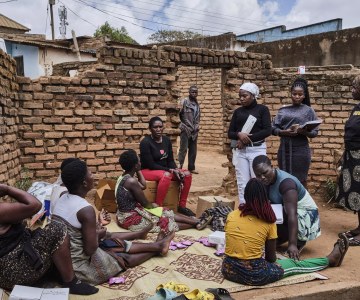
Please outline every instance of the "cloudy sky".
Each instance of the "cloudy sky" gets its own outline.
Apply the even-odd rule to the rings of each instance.
[[[359,12],[360,8],[360,1],[352,0],[55,0],[54,10],[55,26],[55,37],[60,39],[58,9],[62,6],[67,7],[67,38],[71,38],[71,29],[75,30],[77,35],[92,35],[96,29],[107,21],[114,27],[125,26],[131,36],[141,44],[147,43],[147,39],[151,34],[160,29],[187,30],[195,31],[207,35],[216,35],[226,32],[233,32],[237,34],[246,33],[280,25],[284,25],[288,29],[336,18],[343,18],[343,29],[360,26]],[[46,34],[51,39],[50,18],[48,0],[0,0],[0,13],[22,24],[31,29],[30,33]]]

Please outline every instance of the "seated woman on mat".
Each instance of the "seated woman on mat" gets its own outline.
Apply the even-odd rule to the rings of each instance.
[[[146,180],[158,182],[156,197],[155,203],[162,206],[171,182],[176,180],[179,181],[182,187],[180,195],[180,199],[178,209],[179,213],[189,216],[196,216],[190,209],[186,208],[186,204],[192,181],[192,175],[188,170],[178,169],[174,160],[172,147],[170,139],[166,136],[163,135],[164,126],[160,117],[152,117],[149,122],[149,128],[151,135],[144,138],[140,143],[140,155],[142,170],[141,172]]]
[[[316,204],[308,192],[296,177],[282,170],[273,168],[269,158],[263,154],[255,158],[253,162],[254,173],[259,180],[268,187],[268,198],[272,204],[281,204],[283,207],[283,215],[284,223],[277,225],[277,236],[278,234],[277,244],[280,245],[288,241],[288,253],[290,258],[299,259],[299,254],[304,247],[307,241],[315,239],[321,235],[320,227],[319,212]]]
[[[32,285],[45,275],[53,263],[62,277],[62,286],[70,288],[70,294],[88,295],[97,293],[98,289],[86,283],[83,283],[75,276],[71,261],[69,237],[67,236],[66,229],[58,224],[51,223],[44,228],[32,231],[23,225],[24,220],[31,217],[41,209],[41,204],[35,197],[28,193],[19,189],[2,184],[0,184],[0,197],[9,196],[17,202],[4,202],[0,203],[0,288],[8,290],[12,289],[14,285]]]
[[[330,267],[336,267],[340,266],[347,251],[349,246],[349,241],[345,234],[341,235],[335,244],[331,253],[325,257],[305,259],[301,261],[292,259],[276,260],[276,240],[277,236],[275,220],[277,219],[268,200],[265,186],[258,180],[254,178],[247,183],[244,194],[246,203],[239,206],[239,209],[232,212],[228,215],[225,229],[226,239],[225,257],[222,266],[222,273],[226,279],[241,284],[259,286],[271,283],[292,275],[315,272]],[[265,247],[265,259],[263,256],[263,250]]]
[[[72,261],[75,273],[79,278],[84,280],[93,284],[101,284],[125,269],[139,265],[154,256],[159,255],[166,255],[168,251],[170,243],[175,233],[171,232],[166,236],[162,233],[154,243],[140,243],[130,242],[130,240],[139,239],[146,239],[147,234],[152,226],[145,228],[141,231],[137,232],[126,232],[112,233],[106,232],[106,228],[97,225],[95,210],[84,198],[89,191],[93,188],[93,177],[85,162],[80,160],[77,160],[70,163],[63,168],[61,175],[63,181],[69,192],[60,197],[55,206],[52,222],[59,222],[66,226],[70,239],[70,248]],[[103,238],[116,240],[117,244],[117,253],[106,252],[99,247],[99,243]]]
[[[205,220],[201,220],[183,215],[175,213],[173,211],[148,202],[142,190],[146,188],[146,182],[143,175],[140,171],[141,165],[138,155],[134,150],[127,150],[120,155],[119,162],[124,172],[118,179],[115,190],[115,194],[118,208],[117,213],[117,221],[119,226],[132,231],[137,231],[143,229],[151,224],[155,224],[151,231],[156,232],[164,231],[165,232],[182,230],[192,228],[203,229],[209,223],[209,219]],[[135,178],[135,173],[137,178]]]
[[[78,160],[78,158],[72,157],[63,160],[60,167],[60,174],[55,183],[58,185],[55,185],[52,191],[51,196],[51,203],[50,210],[51,214],[53,214],[53,210],[56,204],[56,202],[63,194],[68,193],[68,191],[61,179],[61,172],[67,164],[68,164],[74,161]],[[106,210],[102,209],[99,213],[98,217],[98,221],[101,225],[105,226],[111,222],[111,217],[109,213]]]

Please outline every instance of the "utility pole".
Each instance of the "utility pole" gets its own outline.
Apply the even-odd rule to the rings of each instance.
[[[54,22],[53,9],[53,5],[55,5],[55,0],[49,0],[50,10],[51,20],[50,22],[52,34],[52,40],[56,39],[55,38],[54,27]]]

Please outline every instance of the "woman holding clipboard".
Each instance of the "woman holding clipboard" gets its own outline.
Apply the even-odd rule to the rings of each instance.
[[[315,138],[318,134],[318,126],[321,122],[317,117],[313,108],[311,108],[310,99],[306,80],[298,77],[291,86],[291,95],[292,103],[291,105],[280,108],[273,122],[272,134],[281,137],[281,141],[277,156],[279,168],[289,173],[298,178],[301,183],[306,187],[306,183],[311,160],[311,153],[308,138]]]

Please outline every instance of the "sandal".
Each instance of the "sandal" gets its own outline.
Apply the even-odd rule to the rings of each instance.
[[[229,300],[233,299],[230,295],[229,291],[223,288],[209,288],[205,290],[210,293],[211,293],[215,296],[215,300]]]
[[[187,299],[194,300],[215,300],[215,295],[208,292],[197,289],[196,289],[189,293],[185,293],[184,295]]]
[[[179,295],[174,291],[170,289],[162,288],[161,288],[155,293],[156,294],[146,299],[149,300],[171,300]]]
[[[213,217],[213,215],[209,215],[201,219],[200,220],[196,225],[196,229],[198,230],[202,230],[212,221]]]
[[[351,246],[360,246],[360,240],[354,237],[350,237],[352,238],[348,238],[349,244]]]
[[[341,235],[344,234],[345,234],[347,238],[351,238],[356,236],[360,234],[359,233],[355,233],[355,230],[348,230],[348,231],[341,233],[338,234],[339,239]]]
[[[341,266],[343,260],[347,252],[350,245],[350,241],[345,234],[340,234],[340,238],[338,240],[334,245],[338,244],[341,255],[340,259],[337,265],[335,266],[337,267]],[[360,244],[360,241],[359,242]]]
[[[186,284],[176,283],[172,281],[169,282],[165,284],[160,284],[156,289],[157,291],[161,289],[161,288],[165,289],[169,289],[174,291],[178,293],[182,293],[187,292],[189,291],[189,287]]]

